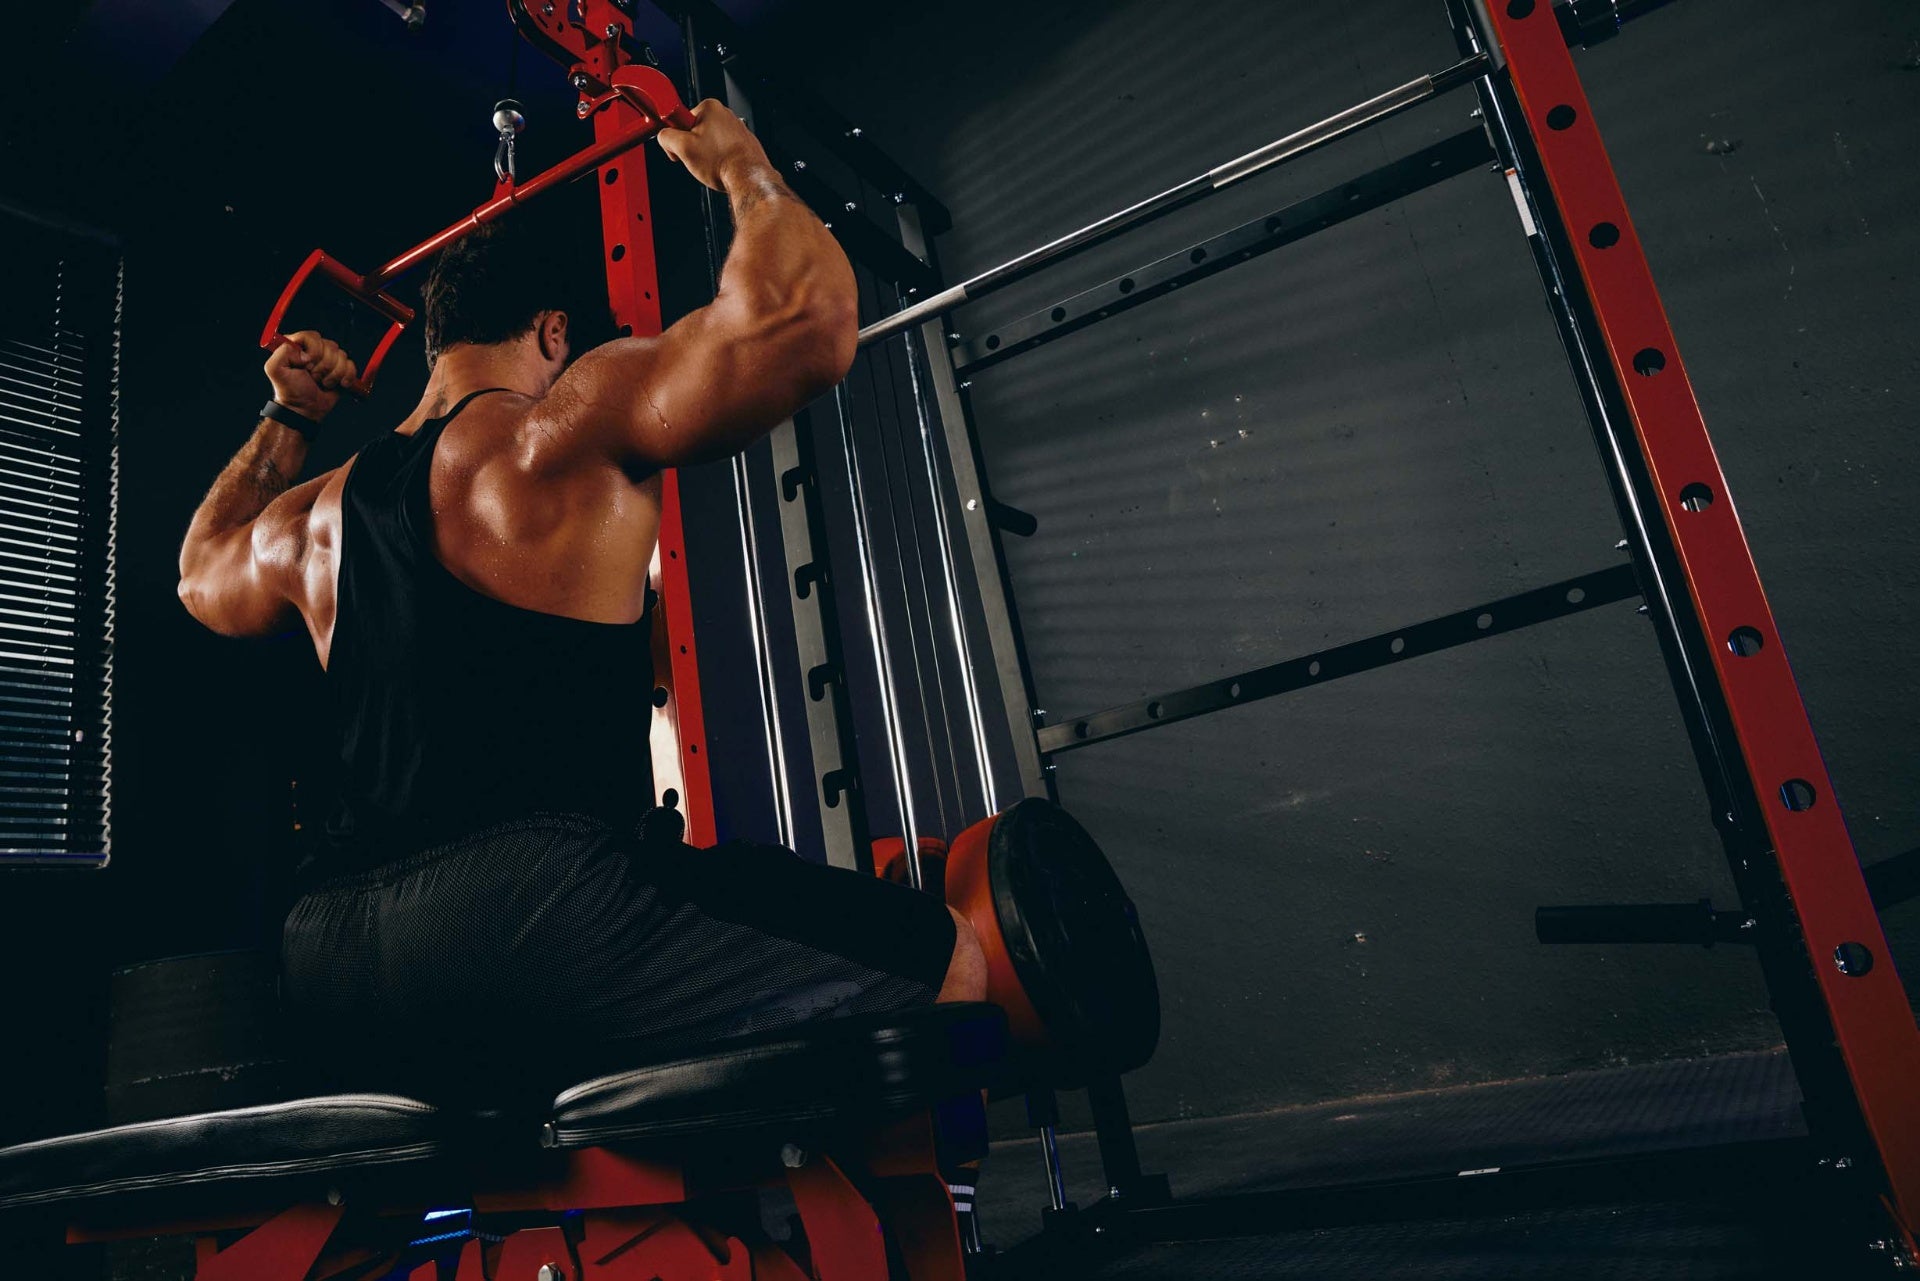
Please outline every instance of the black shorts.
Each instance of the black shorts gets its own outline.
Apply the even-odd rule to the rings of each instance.
[[[360,1081],[375,1061],[443,1080],[460,1055],[458,1071],[516,1078],[537,1062],[542,1079],[574,1076],[616,1056],[657,1053],[823,1018],[912,1007],[935,1000],[956,942],[952,917],[937,898],[869,876],[810,863],[779,847],[736,842],[708,850],[647,844],[588,818],[543,815],[479,831],[396,863],[327,883],[301,897],[284,925],[285,993],[309,1052],[359,1066]]]

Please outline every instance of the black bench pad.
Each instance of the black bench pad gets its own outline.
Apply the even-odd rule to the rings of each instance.
[[[946,1004],[910,1011],[827,1021],[730,1042],[588,1080],[558,1094],[541,1139],[548,1147],[573,1148],[624,1140],[659,1139],[818,1126],[842,1119],[882,1117],[927,1108],[980,1089],[995,1082],[1007,1052],[1006,1019],[999,1007],[988,1004]]]
[[[562,1092],[547,1113],[537,1139],[548,1147],[581,1147],[623,1139],[653,1139],[773,1130],[812,1130],[839,1120],[884,1117],[939,1104],[991,1084],[1007,1048],[1005,1016],[996,1005],[950,1005],[809,1024],[777,1033],[727,1041],[585,1081]],[[397,1094],[341,1093],[125,1125],[0,1148],[0,1210],[134,1192],[367,1168],[460,1155],[480,1135],[538,1154],[533,1117],[470,1116]],[[630,1062],[643,1057],[636,1048],[598,1061]],[[449,1063],[446,1071],[471,1073],[472,1064]]]
[[[395,1095],[339,1094],[137,1123],[0,1148],[0,1209],[233,1179],[269,1178],[426,1159],[437,1153],[440,1116],[430,1104]]]

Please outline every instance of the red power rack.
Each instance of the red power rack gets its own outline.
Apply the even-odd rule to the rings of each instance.
[[[1798,1025],[1783,1008],[1781,1020],[1798,1065],[1836,1046],[1864,1129],[1884,1173],[1885,1195],[1911,1257],[1920,1213],[1920,1033],[1887,944],[1693,389],[1553,5],[1543,0],[1491,0],[1482,9],[1496,35],[1519,118],[1506,126],[1529,137],[1537,156],[1518,159],[1536,201],[1550,198],[1564,229],[1564,247],[1544,251],[1571,257],[1578,280],[1567,274],[1568,293],[1580,292],[1625,407],[1652,501],[1641,514],[1650,529],[1663,528],[1683,590],[1674,594],[1675,613],[1698,621],[1698,648],[1707,655],[1695,678],[1717,685],[1730,734],[1724,762],[1729,773],[1745,770],[1757,816],[1725,815],[1729,828],[1758,817],[1747,844],[1776,863],[1818,995],[1832,1029]]]

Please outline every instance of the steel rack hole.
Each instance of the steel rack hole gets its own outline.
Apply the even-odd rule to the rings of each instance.
[[[1060,306],[1055,306],[1050,313],[1051,319],[1057,323],[1062,321],[1067,317],[1067,312],[1065,308]]]
[[[1594,225],[1590,230],[1588,238],[1591,245],[1599,249],[1611,248],[1618,243],[1621,237],[1618,227],[1610,222],[1603,221]]]
[[[1147,709],[1148,716],[1152,719],[1160,719],[1164,712],[1164,706],[1160,701],[1149,702]]]
[[[1727,642],[1729,650],[1734,654],[1741,657],[1749,657],[1760,652],[1764,646],[1763,636],[1758,630],[1751,627],[1744,626],[1734,630],[1730,635]]]
[[[997,349],[1001,344],[1001,338],[997,335],[990,335],[985,341],[985,346],[990,350]]]
[[[1711,507],[1714,501],[1713,491],[1707,485],[1696,482],[1689,484],[1682,489],[1680,496],[1680,504],[1683,509],[1692,512],[1702,512]]]
[[[1535,0],[1509,0],[1506,8],[1509,18],[1520,19],[1530,16],[1535,10]]]
[[[1816,799],[1816,791],[1810,783],[1801,779],[1790,779],[1781,785],[1780,794],[1787,809],[1796,812],[1804,812],[1812,808]]]
[[[1191,252],[1189,256],[1192,263],[1197,264],[1205,260],[1208,255],[1208,251],[1203,247],[1196,247]]]
[[[613,261],[617,262],[623,260],[626,254],[626,246],[623,244],[616,244],[612,249],[610,255]]]
[[[613,185],[617,180],[619,175],[619,171],[617,167],[610,167],[606,172],[604,176],[604,182],[608,185]]]
[[[1548,110],[1546,121],[1549,128],[1555,131],[1563,131],[1571,127],[1577,119],[1577,112],[1571,105],[1562,103]]]
[[[1873,967],[1874,958],[1870,949],[1856,941],[1847,941],[1838,945],[1834,950],[1834,958],[1837,968],[1845,975],[1852,977],[1862,976],[1870,972]]]
[[[1635,372],[1644,377],[1652,377],[1663,371],[1666,366],[1666,359],[1663,352],[1656,348],[1648,347],[1641,350],[1635,354],[1632,363]]]
[[[1124,294],[1132,292],[1135,287],[1135,283],[1133,279],[1129,277],[1120,280],[1118,287],[1120,292]]]

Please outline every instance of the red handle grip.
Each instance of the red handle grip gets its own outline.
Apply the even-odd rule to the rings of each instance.
[[[661,124],[684,130],[694,129],[698,122],[690,110],[681,103],[676,89],[666,75],[653,67],[637,64],[620,67],[613,75],[613,84],[617,92]]]
[[[282,292],[266,323],[261,340],[262,349],[270,349],[289,341],[281,331],[287,309],[311,276],[317,272],[343,291],[387,317],[391,323],[357,377],[341,383],[341,389],[362,399],[370,394],[379,369],[404,327],[414,319],[414,311],[390,295],[367,287],[363,278],[317,248],[305,261]]]

